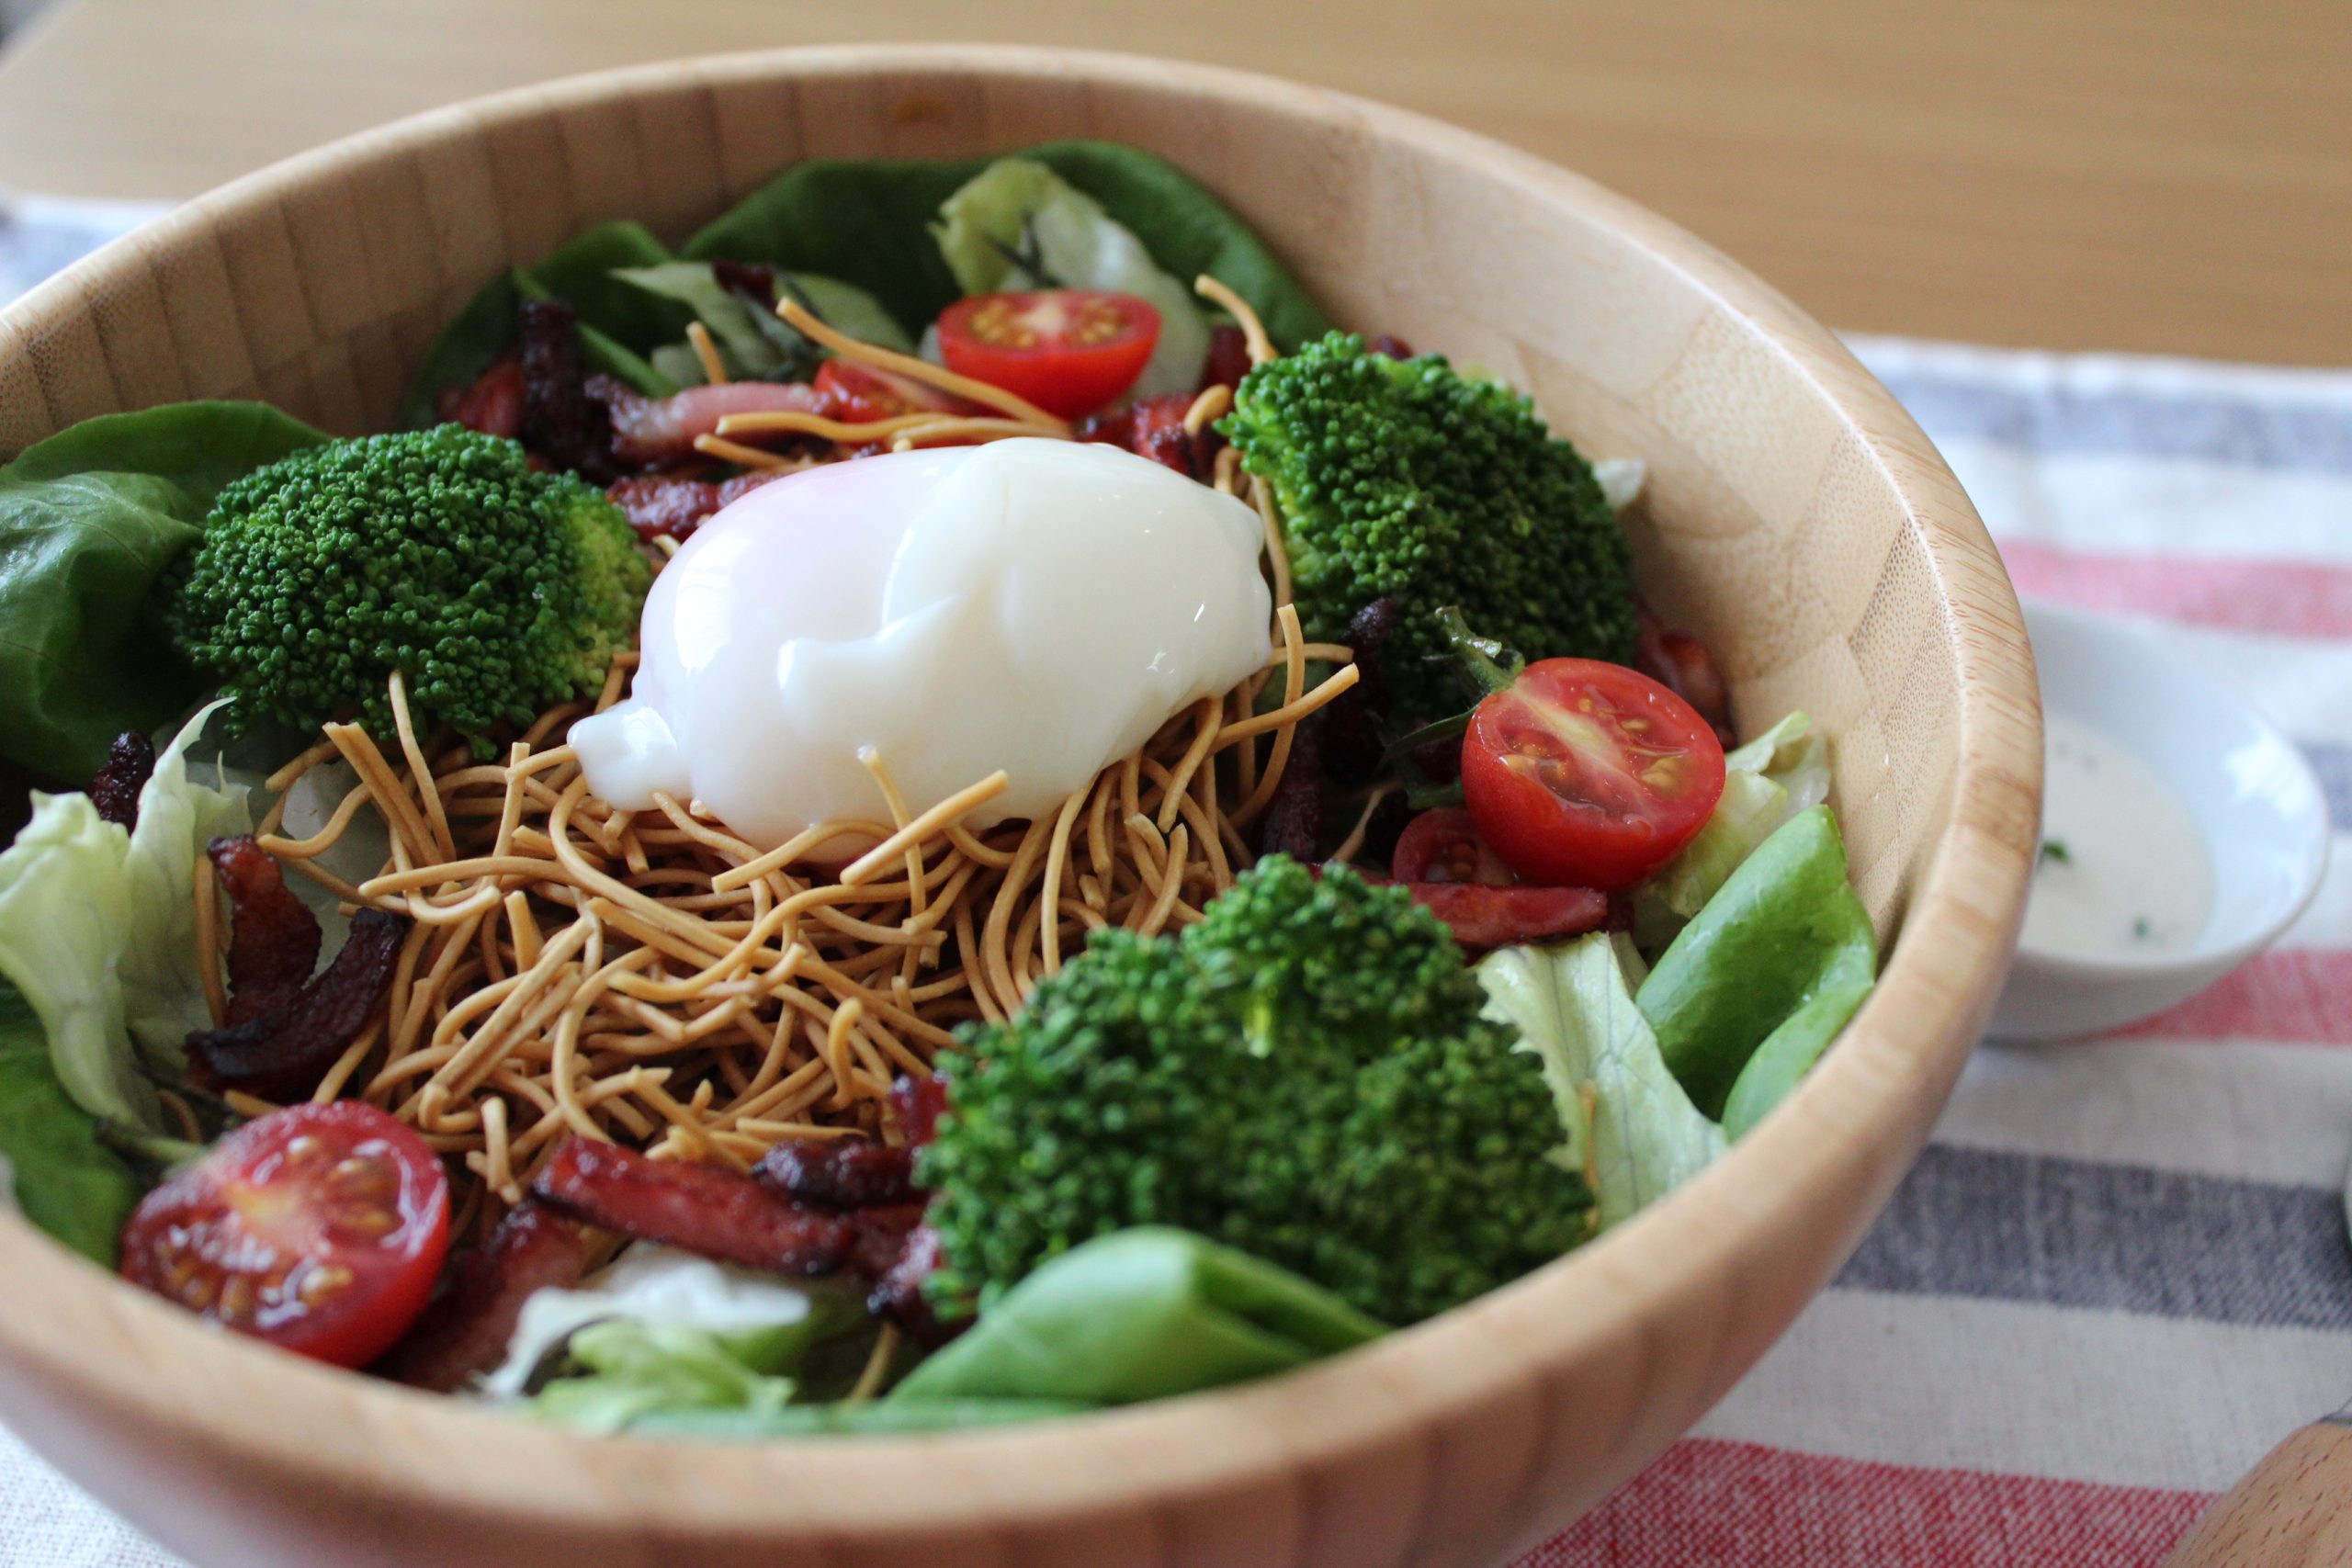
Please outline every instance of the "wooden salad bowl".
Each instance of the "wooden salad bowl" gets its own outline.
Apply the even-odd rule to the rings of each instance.
[[[1368,1348],[1283,1378],[1102,1416],[971,1435],[719,1445],[594,1439],[332,1371],[217,1333],[0,1216],[0,1416],[101,1500],[204,1568],[611,1568],[692,1562],[698,1568],[1341,1568],[1498,1563],[1563,1527],[1651,1461],[1745,1372],[1847,1258],[1925,1139],[2005,975],[2037,836],[2041,750],[2035,678],[2016,599],[1981,523],[1920,430],[1826,330],[1711,248],[1638,207],[1529,155],[1408,113],[1261,77],[1135,58],[1023,49],[868,47],[784,51],[605,73],[430,114],[296,158],[195,202],[39,288],[0,317],[0,457],[85,416],[192,397],[260,397],[337,433],[382,428],[427,341],[484,280],[604,220],[628,217],[681,235],[794,161],[817,155],[967,155],[1074,135],[1132,142],[1186,166],[1250,220],[1340,321],[1495,369],[1520,385],[1589,454],[1645,457],[1651,485],[1633,525],[1641,580],[1665,615],[1713,647],[1749,728],[1803,705],[1836,738],[1836,795],[1859,888],[1892,950],[1877,991],[1809,1081],[1722,1162],[1634,1223],[1509,1288]]]

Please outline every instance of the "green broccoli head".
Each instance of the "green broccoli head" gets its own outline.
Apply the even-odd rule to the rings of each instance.
[[[651,575],[622,513],[599,492],[570,474],[534,471],[518,442],[448,426],[326,443],[260,468],[221,491],[170,611],[175,638],[190,660],[219,676],[238,728],[266,718],[299,728],[351,716],[383,733],[391,726],[386,679],[397,669],[405,678],[413,711],[477,739],[501,722],[525,726],[548,706],[594,690],[616,651],[630,643]]]
[[[1382,656],[1393,718],[1408,724],[1462,706],[1436,612],[1455,604],[1479,631],[1533,657],[1577,656],[1624,661],[1634,653],[1635,625],[1627,546],[1588,464],[1568,442],[1553,436],[1527,398],[1496,382],[1462,376],[1437,355],[1399,361],[1366,352],[1362,337],[1336,333],[1250,372],[1238,385],[1232,412],[1218,424],[1252,474],[1272,485],[1283,529],[1298,610],[1308,638],[1339,641],[1358,608],[1385,595],[1396,601],[1400,620]]]
[[[1589,1190],[1559,1159],[1565,1137],[1535,1058],[1514,1050],[1510,1032],[1479,1015],[1484,995],[1444,928],[1398,888],[1375,886],[1342,866],[1315,872],[1275,856],[1241,878],[1180,941],[1108,931],[1036,991],[1013,1021],[968,1032],[965,1051],[944,1059],[951,1108],[920,1161],[944,1261],[933,1287],[943,1303],[990,1303],[1046,1259],[1106,1232],[1147,1223],[1181,1225],[1298,1271],[1370,1314],[1396,1324],[1419,1320],[1501,1284],[1568,1250],[1589,1235]]]

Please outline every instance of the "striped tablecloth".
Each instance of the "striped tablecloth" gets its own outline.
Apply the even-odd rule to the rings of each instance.
[[[2035,1049],[1988,1044],[1971,1065],[1927,1155],[1832,1290],[1701,1427],[1612,1501],[1520,1565],[1526,1568],[2131,1568],[2157,1563],[2201,1506],[2286,1433],[2352,1395],[2352,1256],[2340,1201],[2352,1140],[2352,853],[2341,853],[2317,903],[2283,944],[2201,997],[2110,1040]],[[1854,345],[1939,443],[1996,535],[2022,592],[2157,620],[2250,694],[2308,750],[2339,822],[2352,823],[2352,376],[2112,357],[2064,357],[1868,339]],[[0,1564],[7,1568],[170,1568],[171,1562],[0,1433]],[[126,216],[48,209],[0,223],[0,299]]]

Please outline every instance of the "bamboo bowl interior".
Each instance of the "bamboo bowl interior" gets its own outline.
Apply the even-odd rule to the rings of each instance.
[[[1646,458],[1652,482],[1633,526],[1642,581],[1668,619],[1702,636],[1724,665],[1745,728],[1804,705],[1836,737],[1836,796],[1860,890],[1893,950],[1880,990],[1801,1093],[1713,1170],[1630,1227],[1463,1311],[1296,1377],[1071,1424],[963,1438],[725,1450],[588,1441],[369,1384],[217,1337],[1,1220],[0,1412],[85,1484],[202,1563],[650,1562],[689,1546],[708,1564],[1480,1562],[1560,1526],[1651,1457],[1743,1372],[1843,1258],[1920,1144],[1998,986],[2022,902],[2040,786],[2034,681],[2013,595],[1973,513],[1917,429],[1824,331],[1700,242],[1580,179],[1462,131],[1329,94],[1193,66],[1041,51],[872,48],[783,51],[612,73],[433,114],[312,153],[206,197],[35,292],[0,317],[0,457],[86,416],[186,397],[260,397],[340,433],[381,428],[425,343],[483,280],[603,220],[633,217],[674,239],[791,163],[808,156],[962,155],[1078,134],[1136,143],[1192,170],[1256,225],[1341,321],[1503,373],[1591,455]]]

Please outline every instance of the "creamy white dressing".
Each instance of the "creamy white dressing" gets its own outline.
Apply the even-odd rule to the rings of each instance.
[[[2205,931],[2213,906],[2213,869],[2205,838],[2186,804],[2157,772],[2130,750],[2098,728],[2062,713],[2045,716],[2046,760],[2042,848],[2034,880],[2020,943],[2041,953],[2095,959],[2176,953],[2194,946]]]
[[[622,808],[650,809],[654,792],[695,800],[747,840],[773,846],[826,820],[888,821],[886,805],[860,752],[871,750],[916,813],[1002,768],[1011,785],[969,819],[976,825],[1046,813],[1192,700],[1227,690],[1268,659],[1271,597],[1258,566],[1263,530],[1252,508],[1148,460],[1111,446],[1026,438],[831,465],[760,488],[702,525],[657,578],[640,624],[641,660],[629,699],[571,729],[590,787]],[[835,859],[863,847],[852,838],[819,852]]]

